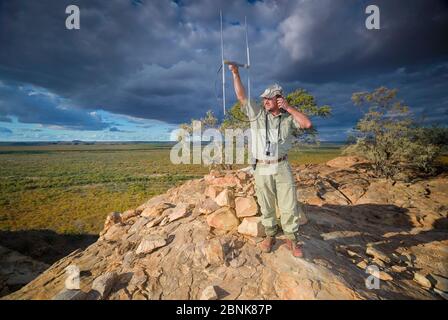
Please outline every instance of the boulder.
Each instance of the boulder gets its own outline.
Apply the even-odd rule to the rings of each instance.
[[[164,216],[159,225],[162,226],[163,226],[169,223],[170,221],[169,217],[168,216]]]
[[[160,216],[155,218],[150,221],[146,224],[146,227],[149,228],[159,225],[164,219],[169,219],[169,218],[163,215]]]
[[[224,177],[220,177],[209,180],[208,183],[212,185],[216,185],[224,187],[237,187],[237,186],[241,187],[241,185],[240,181],[236,176],[232,175],[227,175]]]
[[[219,209],[220,207],[215,201],[210,198],[206,198],[205,200],[200,203],[198,207],[198,211],[202,214],[209,214]]]
[[[258,208],[257,203],[254,197],[237,197],[235,200],[235,209],[237,217],[244,217],[255,216],[258,212]]]
[[[233,192],[229,189],[224,189],[221,193],[220,192],[216,198],[215,197],[215,202],[220,206],[226,206],[234,208],[235,206],[235,202]]]
[[[407,267],[403,266],[393,265],[392,268],[393,271],[399,273],[405,272],[407,269]]]
[[[148,278],[143,269],[141,268],[139,268],[133,272],[132,277],[127,287],[128,291],[132,293],[133,292],[137,289],[141,289]]]
[[[141,231],[149,221],[149,219],[145,217],[139,217],[132,226],[131,226],[127,232],[128,234],[132,234]]]
[[[215,200],[219,193],[220,193],[223,191],[223,187],[211,185],[210,185],[206,188],[205,193],[205,194],[208,198],[209,197],[214,200]]]
[[[216,238],[211,240],[206,244],[204,251],[208,264],[212,265],[213,266],[219,266],[224,264],[224,250],[222,245],[219,239]]]
[[[254,237],[264,237],[265,233],[264,228],[261,222],[261,217],[248,217],[243,219],[242,223],[238,226],[238,232],[242,234],[247,235]]]
[[[229,264],[232,268],[237,268],[241,267],[245,263],[247,259],[241,256],[238,256],[230,261]]]
[[[123,236],[125,231],[123,227],[118,224],[117,224],[110,227],[103,236],[103,239],[107,241],[119,241],[121,240]]]
[[[390,263],[391,261],[391,259],[384,253],[378,249],[375,248],[371,246],[368,246],[366,250],[366,254],[382,261],[386,263]]]
[[[148,235],[143,238],[143,239],[139,245],[136,250],[136,254],[147,254],[152,252],[161,247],[165,246],[167,243],[166,238],[162,236],[158,235]]]
[[[145,208],[141,214],[142,217],[155,217],[159,216],[166,210],[173,207],[173,205],[169,203],[163,202],[162,203],[158,203],[158,204],[152,207],[149,207]]]
[[[389,274],[383,271],[379,271],[379,278],[384,281],[392,281],[393,279],[393,277]]]
[[[246,182],[249,178],[248,172],[247,174],[245,171],[238,171],[236,174],[237,178],[242,182]]]
[[[222,174],[221,171],[216,169],[212,169],[212,171],[211,169],[209,175],[215,177],[215,178],[218,177],[223,176],[223,172]]]
[[[253,183],[250,183],[243,186],[243,191],[246,195],[247,196],[254,196],[255,194],[255,188]]]
[[[419,273],[415,273],[414,276],[413,280],[417,282],[419,284],[424,288],[431,288],[431,283],[429,279],[424,275]]]
[[[203,291],[201,295],[200,300],[216,300],[218,299],[218,295],[214,286],[207,286]]]
[[[139,212],[138,211],[134,209],[129,209],[131,210],[126,210],[126,211],[122,213],[121,217],[123,222],[124,222],[134,217],[138,216]]]
[[[363,260],[356,264],[357,267],[363,270],[366,270],[368,266],[368,261],[364,260]]]
[[[89,293],[90,296],[94,298],[105,299],[109,294],[116,282],[118,278],[118,276],[116,272],[108,272],[98,277],[93,281],[91,290]]]
[[[171,222],[186,216],[190,213],[193,206],[189,204],[187,204],[183,203],[178,205],[174,208],[170,209],[171,211],[168,215],[169,221]]]
[[[228,207],[224,207],[207,216],[207,222],[209,226],[218,229],[229,231],[233,230],[237,228],[239,224],[239,220],[235,215],[234,209]]]
[[[116,224],[118,224],[122,222],[122,220],[120,212],[111,212],[106,218],[104,225],[103,230],[100,235],[100,236],[105,233],[106,233],[109,228]]]

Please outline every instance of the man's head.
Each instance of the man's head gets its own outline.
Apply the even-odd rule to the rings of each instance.
[[[283,96],[283,90],[281,86],[277,84],[272,84],[274,85],[271,85],[262,93],[260,97],[263,98],[263,104],[266,110],[269,111],[274,111],[279,108],[277,104],[277,99],[278,97]]]

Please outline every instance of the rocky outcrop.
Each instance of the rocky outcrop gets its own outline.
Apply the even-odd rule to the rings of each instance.
[[[322,165],[306,165],[294,168],[297,182],[297,196],[300,203],[300,240],[304,242],[304,259],[294,258],[286,248],[281,233],[271,253],[264,253],[256,246],[264,234],[258,208],[254,203],[254,181],[249,171],[221,172],[214,170],[202,179],[192,180],[148,201],[136,209],[109,215],[99,240],[83,250],[78,250],[55,263],[38,277],[5,299],[249,299],[446,299],[448,271],[447,233],[448,195],[447,177],[442,175],[430,180],[409,183],[393,182],[376,178],[371,174],[368,163],[361,159],[340,157]],[[65,289],[66,269],[69,265],[79,268],[79,289]],[[365,283],[378,279],[378,286],[373,288]]]

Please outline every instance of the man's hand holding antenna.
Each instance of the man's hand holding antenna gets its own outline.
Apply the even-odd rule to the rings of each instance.
[[[233,64],[229,64],[229,69],[234,75],[239,74],[239,69],[237,65]]]

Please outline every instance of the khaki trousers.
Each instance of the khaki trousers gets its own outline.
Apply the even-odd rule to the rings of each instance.
[[[268,236],[274,236],[278,230],[278,223],[276,215],[276,203],[280,212],[280,222],[285,236],[290,239],[296,240],[299,224],[299,216],[295,183],[294,176],[287,160],[274,164],[264,164],[258,163],[254,174],[257,199],[262,215],[262,223]]]

